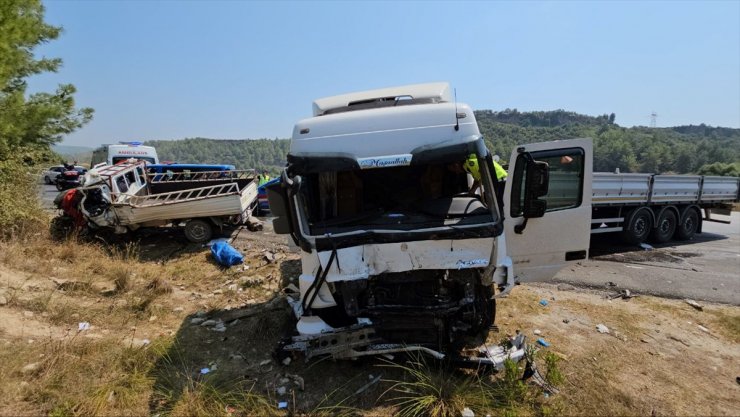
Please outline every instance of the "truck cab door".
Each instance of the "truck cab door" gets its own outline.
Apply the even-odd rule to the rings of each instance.
[[[587,258],[590,236],[593,147],[591,139],[575,139],[551,142],[537,143],[520,146],[512,152],[504,193],[505,237],[508,255],[512,261],[517,282],[548,281],[562,268],[568,264]]]

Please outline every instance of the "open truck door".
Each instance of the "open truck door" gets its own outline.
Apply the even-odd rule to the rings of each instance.
[[[504,195],[505,234],[508,254],[511,258],[517,282],[528,282],[549,280],[562,268],[569,263],[587,258],[590,238],[593,150],[591,138],[529,144],[516,148],[511,155]]]

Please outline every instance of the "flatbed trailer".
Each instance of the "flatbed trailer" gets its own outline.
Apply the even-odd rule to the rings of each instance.
[[[740,178],[732,177],[689,175],[664,175],[637,173],[620,174],[616,173],[596,172],[592,178],[592,205],[591,234],[620,232],[624,240],[629,243],[639,244],[649,238],[656,243],[663,243],[673,239],[682,240],[689,240],[697,233],[701,233],[703,221],[729,222],[713,218],[712,214],[728,215],[733,203],[739,200]]]

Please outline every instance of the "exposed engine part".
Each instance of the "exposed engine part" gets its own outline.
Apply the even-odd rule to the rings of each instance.
[[[294,336],[289,341],[285,341],[279,349],[279,353],[296,352],[302,352],[305,356],[306,361],[315,356],[329,355],[334,359],[348,359],[366,356],[406,352],[420,352],[441,360],[449,360],[457,366],[473,368],[484,366],[490,366],[497,370],[503,370],[505,360],[519,361],[526,356],[526,337],[520,333],[515,337],[510,339],[506,346],[484,344],[474,349],[465,350],[461,356],[451,356],[428,347],[416,344],[384,343],[379,345],[376,330],[371,326],[353,326],[318,335],[304,336]]]
[[[480,284],[479,271],[472,270],[422,270],[385,274],[366,280],[336,282],[334,296],[344,307],[339,309],[316,309],[315,313],[328,323],[347,325],[354,323],[358,317],[370,318],[380,338],[386,343],[417,344],[444,352],[468,336],[474,336],[487,331],[494,321],[495,307],[491,288]],[[345,316],[343,321],[337,317],[338,312]]]

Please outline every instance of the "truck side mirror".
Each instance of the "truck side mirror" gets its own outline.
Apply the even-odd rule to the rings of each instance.
[[[547,206],[547,202],[538,198],[548,194],[549,188],[549,167],[546,162],[536,161],[532,159],[527,161],[526,171],[527,170],[525,189],[525,195],[523,211],[524,218],[536,218],[543,217],[546,211]]]
[[[527,224],[528,218],[536,218],[543,217],[547,208],[547,202],[539,197],[547,195],[549,190],[549,166],[546,162],[536,161],[527,153],[525,154],[526,166],[526,178],[524,186],[524,200],[522,214],[525,220],[520,224],[515,226],[514,230],[516,234],[522,234]]]

